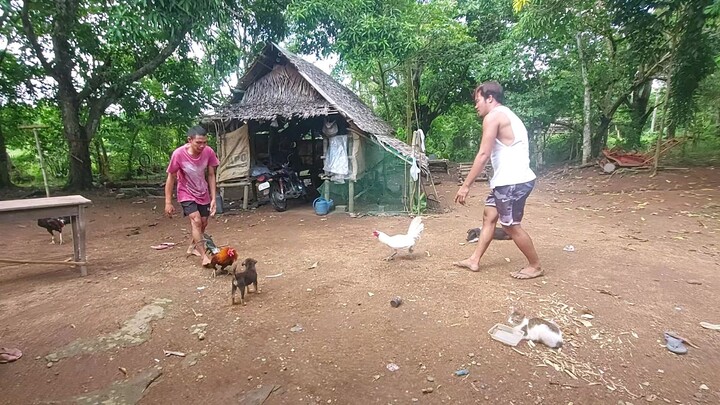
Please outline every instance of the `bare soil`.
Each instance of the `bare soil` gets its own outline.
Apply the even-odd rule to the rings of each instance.
[[[210,277],[210,270],[201,268],[198,257],[185,257],[189,224],[184,218],[164,219],[161,198],[116,199],[110,193],[87,194],[94,204],[89,210],[89,277],[69,267],[46,265],[5,265],[0,268],[0,347],[19,347],[25,355],[18,361],[0,365],[0,404],[64,403],[154,370],[154,381],[139,399],[140,404],[226,403],[261,386],[278,385],[265,404],[462,403],[575,404],[633,402],[720,403],[720,332],[701,328],[700,322],[720,323],[718,292],[720,281],[720,171],[710,168],[662,172],[652,179],[645,174],[600,175],[597,168],[551,172],[542,176],[528,203],[524,224],[539,251],[546,276],[531,280],[514,280],[508,274],[523,267],[524,259],[511,240],[492,243],[477,274],[452,267],[451,262],[468,257],[475,245],[465,244],[466,229],[479,226],[487,184],[476,183],[467,208],[452,204],[457,185],[451,176],[441,176],[438,191],[446,212],[425,217],[426,229],[414,253],[384,262],[388,250],[370,235],[374,229],[403,234],[410,220],[406,217],[350,217],[341,213],[318,217],[309,205],[293,204],[282,214],[266,206],[250,212],[233,211],[211,220],[208,231],[217,243],[237,248],[241,257],[257,258],[261,293],[246,296],[247,306],[230,305],[231,276]],[[514,349],[492,340],[487,331],[496,323],[505,323],[511,306],[520,305],[529,313],[555,320],[564,332],[565,345],[559,352],[522,342]],[[125,322],[156,299],[170,299],[162,318],[152,320],[150,337],[141,344],[85,353],[50,362],[44,357],[80,340],[95,339],[121,331]],[[3,257],[62,260],[72,255],[68,228],[65,245],[49,245],[49,234],[34,223],[1,225]],[[663,331],[673,330],[696,345],[681,357],[664,348]],[[164,241],[179,245],[162,251],[149,248]],[[203,341],[192,331],[200,324],[207,324]],[[187,357],[163,356],[163,349],[187,353]],[[404,298],[399,308],[389,306],[394,295]],[[460,368],[470,371],[466,376],[453,375]],[[572,244],[574,253],[562,250]]]

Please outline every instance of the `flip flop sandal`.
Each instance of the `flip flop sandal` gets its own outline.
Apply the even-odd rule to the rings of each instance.
[[[675,337],[667,333],[664,333],[664,337],[667,343],[666,346],[668,350],[676,354],[686,354],[688,350],[686,346],[684,345],[682,340]]]
[[[720,331],[720,324],[713,324],[706,322],[700,322],[700,326],[706,329]]]
[[[154,245],[150,247],[153,249],[158,250],[163,250],[175,246],[175,243],[169,242],[165,242],[158,245]]]
[[[9,348],[0,348],[0,364],[10,363],[17,360],[22,357],[22,353],[19,349]]]

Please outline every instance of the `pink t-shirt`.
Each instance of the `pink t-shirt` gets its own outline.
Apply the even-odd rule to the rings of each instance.
[[[210,204],[210,196],[208,184],[206,178],[206,170],[208,166],[218,167],[220,163],[213,149],[207,145],[198,157],[193,157],[188,151],[188,145],[186,144],[173,151],[167,171],[167,173],[177,173],[177,198],[178,202],[191,201],[204,205]]]

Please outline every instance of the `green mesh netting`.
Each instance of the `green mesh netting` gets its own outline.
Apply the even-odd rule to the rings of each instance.
[[[417,194],[421,195],[420,210],[424,209],[424,195],[417,191],[418,184],[412,180],[409,171],[410,165],[402,159],[374,142],[365,141],[362,145],[363,150],[362,158],[365,169],[354,184],[354,212],[375,215],[405,213],[418,211]],[[321,196],[332,199],[335,206],[346,206],[349,210],[349,179],[342,183],[325,180],[319,190]]]

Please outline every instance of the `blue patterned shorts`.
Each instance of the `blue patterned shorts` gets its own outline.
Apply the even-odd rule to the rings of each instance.
[[[493,206],[497,209],[499,218],[498,221],[501,225],[506,226],[520,224],[523,217],[526,200],[535,186],[535,180],[532,181],[513,185],[499,186],[491,190],[490,195],[486,198],[485,206]]]

